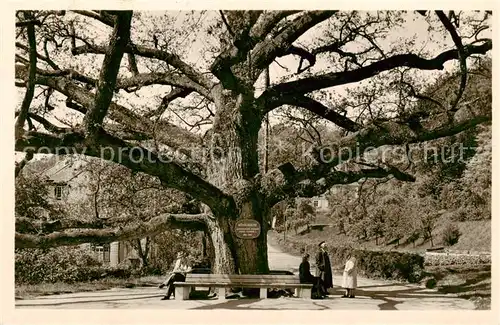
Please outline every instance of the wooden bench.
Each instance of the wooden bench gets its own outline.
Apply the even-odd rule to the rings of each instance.
[[[217,295],[220,300],[224,300],[226,288],[260,288],[260,298],[263,299],[267,298],[267,293],[269,288],[290,289],[295,289],[295,296],[302,298],[311,298],[312,284],[301,284],[298,276],[294,275],[238,275],[216,274],[194,274],[188,273],[185,282],[175,282],[175,300],[184,300],[189,299],[189,295],[192,289],[200,287],[205,288],[217,288]]]

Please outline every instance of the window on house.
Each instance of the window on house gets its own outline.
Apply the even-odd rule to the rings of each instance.
[[[110,244],[91,244],[91,249],[93,250],[98,261],[105,263],[109,263],[110,261]]]
[[[103,262],[108,263],[110,262],[110,244],[105,244],[101,247],[103,247]]]
[[[55,197],[57,200],[61,200],[63,199],[63,195],[64,185],[56,185],[54,189],[54,193]]]
[[[319,208],[319,201],[318,200],[314,200],[313,202],[313,206],[317,208],[318,206]]]

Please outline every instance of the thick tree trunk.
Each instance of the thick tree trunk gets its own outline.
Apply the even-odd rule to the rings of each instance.
[[[212,211],[215,218],[209,221],[208,230],[215,252],[213,272],[218,273],[262,274],[269,272],[267,257],[267,232],[268,226],[266,201],[259,192],[260,182],[254,178],[259,172],[257,144],[260,120],[253,106],[254,101],[253,97],[246,95],[233,95],[220,89],[216,93],[216,105],[220,113],[214,122],[214,126],[211,141],[210,164],[208,168],[208,175],[209,181],[234,197],[234,206],[229,207],[224,211]],[[234,231],[237,220],[249,219],[258,221],[261,226],[261,231],[259,237],[254,239],[240,239]]]
[[[212,264],[212,273],[217,274],[232,274],[236,273],[235,261],[231,247],[233,246],[231,237],[228,233],[227,227],[226,227],[215,218],[207,220],[207,227],[210,238],[210,242],[213,246],[214,254]]]

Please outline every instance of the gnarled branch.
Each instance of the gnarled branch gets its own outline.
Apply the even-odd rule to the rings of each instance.
[[[308,30],[319,23],[331,17],[336,11],[309,11],[298,17],[291,22],[287,24],[279,34],[272,38],[267,39],[256,45],[254,49],[251,51],[252,63],[253,69],[259,71],[272,63],[275,58],[284,54],[289,50],[295,40],[296,40]]]
[[[433,116],[431,120],[423,121],[423,126],[417,130],[413,129],[409,124],[396,121],[390,121],[378,122],[367,126],[351,135],[342,138],[336,142],[313,148],[311,159],[316,162],[314,166],[303,171],[297,171],[291,166],[274,170],[262,178],[263,190],[267,195],[271,203],[277,203],[290,193],[305,196],[310,195],[314,196],[320,194],[330,187],[336,184],[346,184],[365,177],[384,177],[390,174],[401,180],[413,180],[410,176],[392,167],[384,168],[384,171],[377,169],[352,174],[342,174],[332,168],[344,162],[350,161],[370,150],[389,145],[401,145],[424,142],[454,135],[480,124],[491,121],[491,109],[481,107],[474,111],[469,107],[463,106],[454,114],[453,119],[449,119],[448,112]]]
[[[295,197],[312,197],[320,195],[324,193],[334,185],[343,185],[353,183],[365,178],[384,178],[390,176],[402,181],[414,182],[416,180],[414,176],[401,171],[393,166],[377,166],[379,167],[361,169],[357,171],[344,171],[330,170],[326,168],[316,168],[314,171],[310,170],[300,173],[296,173],[291,180],[285,182],[281,181],[277,178],[279,186],[274,188],[274,190],[269,198],[269,202],[271,206],[285,199]]]

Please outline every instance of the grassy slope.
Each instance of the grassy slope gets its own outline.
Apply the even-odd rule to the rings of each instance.
[[[430,241],[422,242],[422,240],[417,241],[415,247],[411,244],[406,245],[402,244],[397,249],[392,245],[387,245],[383,244],[383,239],[379,239],[379,246],[374,239],[357,244],[354,238],[341,234],[334,228],[325,228],[323,231],[313,230],[309,233],[301,235],[295,235],[293,231],[287,233],[287,238],[293,241],[300,242],[319,242],[327,239],[337,245],[342,246],[347,244],[362,247],[366,249],[381,250],[394,250],[405,251],[422,252],[431,247]],[[455,222],[462,234],[457,244],[448,248],[455,250],[486,251],[491,251],[491,220],[482,220],[476,221]],[[433,233],[434,241],[434,246],[439,246],[443,245],[441,239],[442,233],[449,221],[448,216],[445,215],[438,221],[436,229]]]

